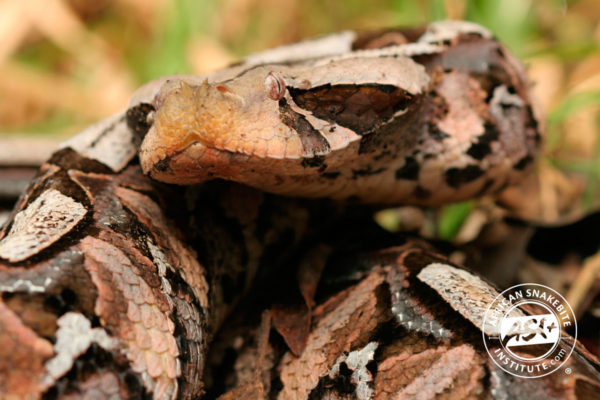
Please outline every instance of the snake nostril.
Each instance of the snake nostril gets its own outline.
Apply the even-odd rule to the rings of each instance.
[[[217,85],[216,88],[220,93],[225,94],[225,93],[229,93],[232,91],[227,86],[223,85]]]

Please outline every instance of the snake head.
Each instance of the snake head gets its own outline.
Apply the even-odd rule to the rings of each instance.
[[[215,177],[227,176],[240,168],[235,161],[251,157],[276,159],[297,158],[303,153],[300,139],[291,127],[284,124],[279,116],[279,100],[286,94],[286,87],[282,76],[260,68],[258,71],[250,71],[240,78],[222,82],[210,82],[206,80],[201,85],[193,85],[179,79],[165,83],[155,96],[153,103],[156,110],[153,123],[141,147],[140,158],[144,171],[154,177],[172,183],[188,183],[201,181]]]
[[[153,124],[145,138],[140,151],[140,159],[144,172],[159,180],[169,183],[187,184],[196,183],[215,178],[233,180],[251,185],[269,180],[269,184],[286,186],[283,182],[299,182],[313,175],[325,174],[330,170],[337,177],[337,167],[344,163],[356,165],[356,159],[361,139],[375,129],[406,114],[414,99],[422,93],[428,82],[426,71],[409,58],[395,58],[356,60],[344,59],[313,66],[266,65],[252,66],[227,76],[212,76],[197,86],[181,79],[166,82],[154,97],[155,116]]]

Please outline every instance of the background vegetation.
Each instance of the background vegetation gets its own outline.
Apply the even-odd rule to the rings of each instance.
[[[224,66],[254,51],[316,35],[347,29],[366,29],[402,25],[423,24],[433,20],[447,18],[472,20],[488,27],[518,56],[525,62],[549,122],[546,148],[541,165],[577,172],[582,179],[583,207],[591,208],[597,204],[597,185],[600,175],[600,144],[598,137],[600,94],[600,0],[528,0],[242,0],[0,0],[0,148],[0,157],[24,157],[27,150],[6,150],[15,139],[26,138],[25,149],[40,139],[49,153],[55,142],[71,135],[93,122],[125,107],[132,92],[143,83],[158,76],[174,73],[204,73]],[[453,237],[469,213],[470,204],[449,207],[439,226],[441,237]],[[560,186],[562,177],[553,172],[543,175]]]

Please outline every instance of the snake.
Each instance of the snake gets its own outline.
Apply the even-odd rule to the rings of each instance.
[[[144,171],[155,179],[168,183],[192,184],[214,179],[237,181],[278,195],[329,198],[375,204],[433,206],[498,192],[519,181],[534,159],[542,141],[542,120],[522,65],[482,27],[468,22],[445,21],[431,24],[420,32],[391,30],[374,37],[346,32],[256,54],[236,66],[202,78],[200,83],[180,78],[166,81],[153,99],[152,125],[141,146],[140,159]]]
[[[222,394],[216,386],[238,382],[224,398],[349,398],[367,399],[445,393],[458,398],[572,397],[597,392],[600,373],[597,360],[579,344],[568,362],[573,374],[518,382],[490,362],[481,347],[481,310],[498,291],[474,274],[455,265],[430,244],[402,239],[380,229],[371,218],[372,206],[410,204],[430,206],[491,194],[517,182],[531,167],[541,144],[544,126],[521,64],[483,28],[470,22],[443,21],[425,27],[360,33],[348,31],[253,54],[230,68],[201,76],[180,75],[161,78],[138,89],[128,108],[89,127],[62,144],[44,164],[0,230],[0,343],[7,351],[0,358],[0,395],[8,399],[79,398],[194,399]],[[217,337],[237,327],[228,317],[240,303],[256,281],[271,285],[262,294],[288,289],[284,281],[298,278],[307,315],[316,317],[299,347],[282,332],[288,346],[268,343],[268,322],[257,350],[248,334],[257,328],[248,327],[229,344]],[[331,291],[320,306],[315,293],[319,266],[330,272]],[[233,368],[227,356],[213,364],[223,346],[247,367]],[[273,310],[273,325],[285,333],[285,325]],[[303,265],[313,272],[293,275]],[[244,386],[244,370],[253,378]]]

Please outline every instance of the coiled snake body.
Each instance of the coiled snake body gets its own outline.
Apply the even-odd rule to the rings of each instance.
[[[4,398],[116,398],[195,399],[207,390],[213,395],[232,388],[224,398],[341,398],[376,399],[447,396],[454,398],[557,398],[597,392],[600,375],[596,361],[579,345],[569,361],[573,374],[518,382],[491,363],[482,349],[480,313],[496,290],[474,275],[453,265],[425,243],[415,244],[376,229],[370,215],[346,213],[341,203],[297,197],[325,197],[377,204],[439,204],[494,192],[517,181],[534,158],[543,128],[532,101],[521,65],[481,27],[465,22],[440,22],[423,29],[392,30],[361,35],[348,32],[252,55],[237,66],[203,77],[169,77],[148,84],[135,95],[130,108],[87,129],[57,149],[19,200],[10,219],[0,232],[0,396]],[[236,353],[235,369],[228,355],[208,368],[208,346],[227,315],[258,276],[264,281],[282,274],[297,285],[290,290],[279,280],[269,283],[273,289],[298,293],[303,311],[288,320],[273,310],[273,324],[286,340],[269,344],[268,317],[254,347],[247,335],[235,336],[228,353]],[[336,272],[334,288],[319,295],[327,300],[316,308],[316,285],[325,266]],[[170,183],[187,184],[219,178],[241,182],[259,189],[219,180],[185,188],[161,184],[142,174],[142,168],[150,177]],[[332,257],[310,257],[323,245]],[[145,135],[137,161],[140,136]]]

